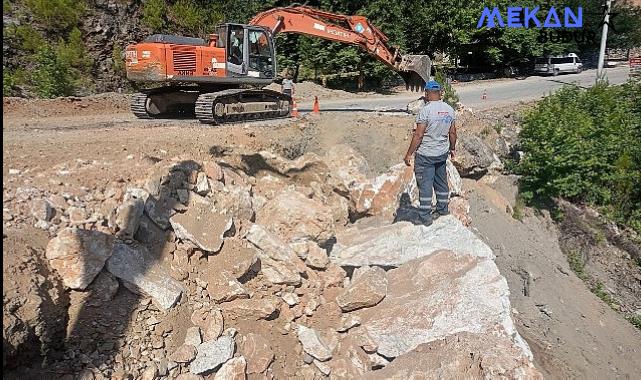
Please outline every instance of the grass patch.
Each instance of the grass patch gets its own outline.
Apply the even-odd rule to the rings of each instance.
[[[626,320],[627,320],[638,329],[641,330],[641,316],[637,315],[633,315],[629,316],[626,316]]]
[[[597,283],[591,290],[595,295],[612,308],[616,310],[618,310],[613,306],[617,304],[616,303],[612,296],[606,292],[602,283],[601,282],[597,282]]]
[[[512,217],[518,221],[522,221],[525,215],[524,212],[525,207],[525,203],[523,199],[521,197],[517,197],[516,202],[513,208]]]
[[[585,281],[587,279],[587,275],[585,271],[585,263],[580,251],[576,250],[572,250],[566,253],[568,262],[570,267],[575,273],[579,278]]]
[[[493,128],[496,132],[500,134],[503,129],[504,127],[505,129],[505,124],[503,122],[499,122],[495,124],[494,124]]]

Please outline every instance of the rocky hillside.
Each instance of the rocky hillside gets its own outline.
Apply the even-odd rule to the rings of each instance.
[[[266,151],[225,154],[207,159],[185,156],[162,160],[151,157],[132,158],[128,165],[146,176],[83,189],[79,194],[20,187],[8,195],[4,211],[5,227],[14,229],[26,224],[35,224],[42,232],[30,237],[11,232],[2,243],[23,259],[3,263],[4,279],[14,271],[17,280],[4,282],[3,326],[5,374],[69,378],[218,379],[271,378],[407,378],[410,372],[430,378],[459,376],[482,377],[541,378],[532,363],[531,351],[514,327],[507,283],[495,264],[493,250],[466,227],[468,206],[461,187],[461,179],[453,165],[448,166],[453,215],[440,218],[430,227],[413,225],[416,199],[412,170],[400,164],[377,176],[370,176],[367,161],[351,147],[338,145],[321,156],[309,152],[292,161]],[[98,168],[102,163],[95,161],[53,170],[77,173]],[[46,243],[46,250],[27,247]],[[430,360],[415,360],[427,352]]]
[[[48,97],[46,91],[59,91],[65,89],[55,88],[51,89],[45,88],[52,80],[47,78],[57,69],[67,74],[56,78],[61,83],[51,83],[51,86],[71,86],[64,94],[84,95],[95,92],[114,91],[131,86],[123,76],[124,70],[123,52],[127,44],[138,41],[151,32],[142,24],[142,1],[97,0],[76,2],[63,0],[50,1],[30,0],[5,0],[3,4],[3,67],[6,71],[3,76],[4,95],[38,95]],[[50,59],[42,52],[43,48],[51,52]]]

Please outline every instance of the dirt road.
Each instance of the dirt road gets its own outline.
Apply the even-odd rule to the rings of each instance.
[[[369,160],[371,171],[380,172],[400,161],[409,141],[408,134],[413,118],[409,115],[368,112],[325,112],[319,117],[209,127],[192,120],[139,121],[129,114],[124,96],[110,95],[97,99],[6,103],[3,115],[3,190],[5,194],[15,194],[17,189],[33,187],[66,192],[74,196],[85,196],[94,189],[120,181],[129,181],[144,178],[147,173],[137,163],[144,157],[168,158],[187,153],[191,156],[206,158],[222,152],[270,150],[292,158],[309,151],[321,153],[339,143],[351,144]],[[550,378],[640,378],[641,333],[592,294],[570,270],[558,246],[555,228],[547,217],[529,216],[521,223],[505,213],[506,206],[514,207],[515,183],[500,175],[490,181],[466,181],[471,207],[472,225],[497,253],[497,264],[508,281],[512,292],[511,301],[516,311],[517,328],[533,349],[536,366]],[[19,236],[41,250],[46,242],[43,232],[28,226]],[[461,133],[478,133],[488,121],[478,120]],[[498,115],[514,113],[512,107],[494,112]],[[390,97],[388,102],[399,101],[400,97]],[[524,280],[529,288],[524,292]],[[8,228],[6,217],[3,230]]]

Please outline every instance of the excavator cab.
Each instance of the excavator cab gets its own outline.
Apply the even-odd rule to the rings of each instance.
[[[265,79],[270,79],[275,77],[276,70],[275,59],[275,53],[272,35],[267,29],[260,27],[237,24],[225,24],[219,28],[218,34],[222,41],[222,44],[225,49],[226,61],[226,69],[228,77],[245,77]]]

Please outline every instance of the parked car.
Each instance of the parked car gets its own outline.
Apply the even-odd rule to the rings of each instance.
[[[535,62],[535,72],[539,74],[550,75],[558,75],[562,73],[580,73],[583,69],[583,65],[579,57],[573,53],[561,56],[550,56],[537,58]]]

